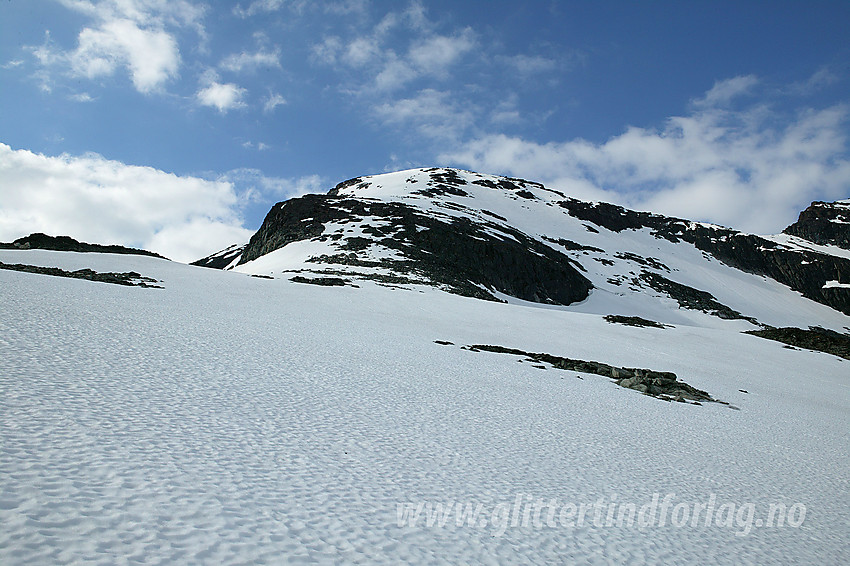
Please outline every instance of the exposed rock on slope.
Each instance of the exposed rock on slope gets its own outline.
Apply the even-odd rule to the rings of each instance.
[[[82,269],[70,271],[54,267],[44,267],[26,264],[9,264],[0,262],[0,269],[58,277],[63,277],[128,286],[137,286],[145,288],[163,288],[155,284],[158,280],[143,276],[137,272],[99,272],[89,269]]]
[[[843,334],[833,331],[817,327],[806,329],[788,327],[784,328],[767,328],[760,330],[747,331],[747,333],[793,346],[828,353],[850,360],[850,334]]]
[[[624,368],[594,361],[579,360],[543,353],[536,353],[500,346],[478,344],[462,347],[470,351],[477,352],[482,351],[509,354],[523,357],[532,362],[547,364],[556,369],[594,374],[614,379],[620,386],[638,391],[663,400],[683,402],[687,400],[698,403],[702,401],[717,401],[706,392],[693,387],[679,380],[675,373],[638,368]]]
[[[398,273],[416,272],[458,294],[493,300],[491,289],[528,301],[566,305],[586,298],[592,285],[578,270],[572,260],[562,253],[512,228],[490,222],[475,223],[465,217],[439,218],[423,214],[402,203],[369,202],[336,196],[333,192],[327,195],[309,195],[275,205],[242,254],[241,264],[250,261],[293,242],[313,238],[331,239],[332,235],[322,236],[328,223],[347,223],[367,216],[378,224],[363,230],[369,237],[358,236],[346,238],[339,248],[345,253],[322,257],[323,262],[369,266],[368,260],[358,259],[356,252],[364,250],[374,243],[398,253],[398,258],[385,258],[377,263]]]
[[[608,203],[588,203],[572,199],[559,202],[573,216],[617,232],[647,228],[657,237],[676,243],[680,241],[687,242],[730,266],[746,272],[767,276],[801,293],[806,297],[850,315],[850,290],[824,286],[831,280],[850,281],[850,261],[844,258],[825,254],[797,247],[790,247],[759,236],[747,234],[716,226],[691,222],[686,220],[630,210]]]
[[[192,265],[217,269],[225,269],[237,263],[246,246],[245,244],[235,244],[204,258],[191,262]]]
[[[843,200],[830,203],[815,201],[810,206],[800,213],[798,220],[785,229],[784,233],[800,237],[815,243],[825,245],[834,245],[846,249],[850,249],[850,200]]]

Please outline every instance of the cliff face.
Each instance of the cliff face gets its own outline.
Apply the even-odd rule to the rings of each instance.
[[[801,212],[797,221],[785,229],[784,233],[800,237],[815,243],[825,245],[834,245],[846,249],[850,249],[850,200],[845,200],[829,203],[817,201]]]

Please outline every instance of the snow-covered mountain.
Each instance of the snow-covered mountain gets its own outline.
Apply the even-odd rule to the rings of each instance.
[[[76,252],[20,244],[0,251],[0,563],[654,563],[687,564],[848,563],[847,529],[850,410],[850,317],[847,313],[849,251],[829,241],[789,233],[766,237],[573,199],[535,183],[447,169],[425,169],[353,179],[322,195],[310,195],[275,205],[252,241],[197,262],[211,269],[83,246]]]
[[[337,277],[349,283],[369,279],[396,286],[432,285],[453,293],[485,299],[569,306],[579,312],[649,316],[661,322],[676,323],[705,319],[704,313],[717,318],[748,321],[751,325],[798,326],[820,325],[842,331],[848,320],[834,311],[850,312],[850,252],[824,239],[805,239],[789,227],[789,234],[761,237],[702,223],[632,211],[608,204],[583,202],[534,182],[435,167],[353,179],[339,184],[326,195],[308,195],[275,205],[254,237],[246,246],[233,246],[195,264],[279,277]]]

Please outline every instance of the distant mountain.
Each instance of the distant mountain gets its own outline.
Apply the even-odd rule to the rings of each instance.
[[[307,195],[276,204],[245,248],[233,246],[194,264],[269,275],[278,274],[331,276],[348,280],[371,279],[386,285],[431,284],[452,293],[490,300],[505,301],[515,299],[551,305],[576,305],[603,314],[614,312],[638,315],[656,310],[659,302],[673,301],[677,306],[721,318],[771,324],[782,301],[797,301],[799,295],[850,315],[850,253],[827,244],[847,242],[849,224],[840,224],[842,206],[835,206],[828,239],[814,237],[814,232],[793,231],[777,236],[758,236],[708,224],[630,210],[612,204],[584,202],[532,181],[433,167],[359,178],[342,182],[324,195]],[[777,295],[777,283],[787,290]]]
[[[107,253],[138,255],[155,257],[166,259],[161,255],[145,250],[116,245],[104,245],[81,242],[67,236],[50,236],[43,233],[33,233],[28,236],[20,238],[10,243],[0,243],[0,249],[42,249],[60,251]]]
[[[247,244],[235,244],[211,255],[191,263],[191,265],[217,269],[225,269],[229,267],[235,266],[235,264],[240,258]]]
[[[798,220],[783,231],[786,234],[801,237],[818,244],[827,245],[833,245],[850,250],[850,199],[829,203],[817,201],[800,213]]]

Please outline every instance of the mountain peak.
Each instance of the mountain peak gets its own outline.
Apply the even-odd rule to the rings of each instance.
[[[456,197],[475,198],[494,190],[501,191],[516,197],[529,199],[553,197],[568,198],[563,193],[545,188],[542,184],[521,179],[492,175],[487,175],[455,168],[431,167],[433,168],[419,168],[355,178],[342,182],[332,189],[328,194],[332,196],[386,199],[391,198],[430,198],[448,195]],[[539,196],[533,191],[543,191]]]
[[[790,237],[761,237],[703,223],[630,210],[617,205],[581,201],[532,181],[447,168],[423,168],[348,179],[322,195],[311,194],[276,204],[243,251],[235,247],[196,263],[267,276],[310,279],[309,275],[352,286],[364,281],[411,290],[426,284],[460,295],[496,301],[565,306],[587,312],[636,316],[674,324],[704,317],[778,326],[799,324],[795,316],[774,306],[799,300],[798,293],[820,304],[828,320],[830,308],[850,314],[850,258]],[[841,327],[845,318],[837,314],[834,327]],[[765,283],[768,277],[780,286]]]

